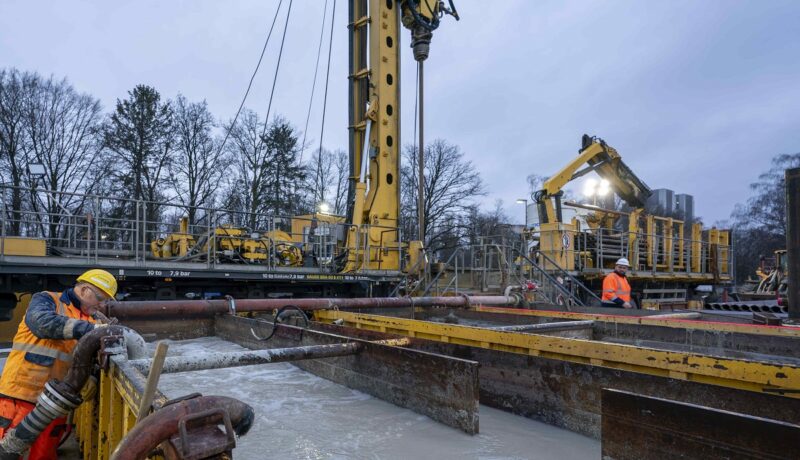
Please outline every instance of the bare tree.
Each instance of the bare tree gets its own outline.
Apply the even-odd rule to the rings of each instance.
[[[174,102],[174,119],[175,153],[169,165],[169,180],[181,204],[187,207],[187,214],[190,224],[196,223],[198,218],[198,207],[210,206],[214,204],[214,198],[227,165],[227,157],[214,140],[212,131],[215,126],[214,118],[208,109],[206,101],[195,103],[189,102],[183,95],[179,95]]]
[[[302,183],[306,176],[298,160],[299,145],[296,133],[288,122],[278,116],[267,127],[254,111],[244,110],[234,125],[228,127],[230,143],[228,149],[232,156],[236,171],[236,178],[229,186],[224,199],[226,207],[247,213],[247,225],[254,229],[265,224],[258,219],[259,214],[278,216],[290,215],[303,210],[304,197]]]
[[[263,211],[267,189],[268,162],[269,154],[264,140],[260,134],[265,130],[265,121],[260,121],[258,115],[250,110],[244,110],[241,114],[236,123],[226,127],[230,142],[226,145],[236,169],[235,178],[230,181],[225,193],[224,204],[226,208],[241,212],[247,213],[248,217],[246,221],[251,228],[256,227],[256,213]]]
[[[19,234],[21,225],[21,214],[23,202],[23,189],[27,159],[25,155],[25,145],[27,140],[24,128],[25,107],[29,100],[34,86],[38,84],[39,76],[29,73],[21,73],[13,68],[0,70],[0,180],[13,187],[10,191],[10,216],[11,222],[9,231],[13,234]]]
[[[757,182],[749,184],[753,194],[746,203],[737,205],[731,217],[734,223],[734,243],[737,279],[741,282],[755,271],[761,256],[770,256],[775,250],[785,248],[786,236],[785,170],[800,166],[800,153],[778,155],[772,159],[770,169],[760,175]]]
[[[311,190],[312,206],[316,206],[321,203],[326,202],[327,197],[333,184],[335,171],[333,169],[333,154],[329,151],[323,148],[322,150],[317,150],[309,160],[307,167],[308,187]]]
[[[542,189],[544,183],[549,177],[541,175],[534,173],[527,175],[526,179],[528,186],[529,196],[532,196],[536,192]]]
[[[425,148],[425,158],[424,211],[426,243],[427,247],[434,249],[441,245],[444,237],[463,228],[463,220],[456,217],[467,215],[473,204],[474,199],[486,193],[480,175],[470,161],[466,160],[458,147],[438,138]],[[403,152],[405,166],[402,167],[401,212],[403,230],[405,235],[414,235],[417,224],[417,154],[415,146],[407,146]]]
[[[98,100],[87,94],[80,94],[65,80],[56,81],[52,77],[46,80],[40,80],[32,92],[25,110],[25,129],[28,140],[28,158],[43,165],[45,173],[40,186],[49,192],[34,194],[34,206],[41,198],[47,215],[48,234],[51,238],[59,237],[59,230],[64,231],[60,224],[71,216],[74,211],[82,207],[85,198],[75,194],[91,187],[99,178],[89,173],[91,164],[101,150],[101,140],[99,136],[101,124],[101,107]]]
[[[333,212],[338,215],[344,215],[347,210],[347,189],[350,172],[349,155],[343,150],[338,150],[334,152],[334,168],[333,201]]]

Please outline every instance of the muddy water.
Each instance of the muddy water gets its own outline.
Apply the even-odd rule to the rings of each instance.
[[[251,432],[238,441],[234,457],[244,459],[478,459],[591,459],[600,457],[600,445],[598,441],[541,423],[484,406],[480,407],[480,435],[471,436],[410,411],[307,373],[289,364],[278,363],[264,365],[163,375],[159,387],[168,397],[178,397],[192,392],[235,397],[252,405],[256,412],[256,420]],[[237,345],[215,338],[170,342],[170,355],[244,350]]]

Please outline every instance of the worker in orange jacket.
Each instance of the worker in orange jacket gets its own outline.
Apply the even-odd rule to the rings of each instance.
[[[621,258],[616,262],[614,271],[608,274],[603,280],[602,293],[602,306],[606,307],[621,308],[632,308],[631,299],[631,288],[625,275],[630,267],[629,261],[625,258]]]
[[[72,360],[72,351],[80,338],[101,324],[96,324],[93,316],[101,304],[115,296],[117,289],[117,282],[113,275],[104,270],[94,269],[86,272],[77,279],[75,286],[62,292],[40,292],[33,295],[24,317],[13,340],[13,344],[0,378],[0,440],[32,411],[46,382],[52,379],[64,379]],[[31,446],[28,460],[57,459],[56,451],[60,440],[67,428],[66,419],[62,417],[49,424]]]

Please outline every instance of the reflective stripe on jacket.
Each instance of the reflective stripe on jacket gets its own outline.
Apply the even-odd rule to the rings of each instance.
[[[611,301],[615,298],[619,298],[625,302],[631,302],[631,289],[626,277],[621,276],[615,272],[612,272],[604,278],[603,284],[602,301]]]
[[[82,313],[80,309],[73,305],[67,292],[63,293],[44,292],[36,294],[29,305],[25,318],[20,324],[16,334],[0,380],[0,394],[35,403],[46,382],[51,378],[61,379],[66,375],[72,360],[72,351],[79,338],[92,329],[94,319]]]

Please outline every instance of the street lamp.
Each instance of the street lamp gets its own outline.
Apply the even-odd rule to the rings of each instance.
[[[528,220],[528,204],[527,206],[528,200],[526,199],[518,199],[517,198],[516,203],[521,204],[523,204],[525,208],[525,215],[524,228],[527,228]]]

